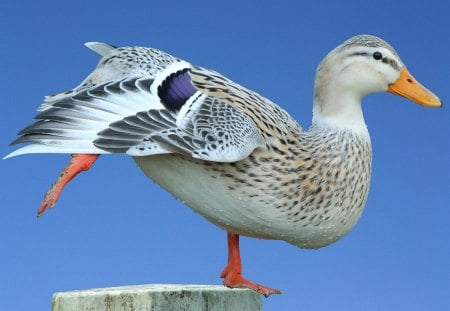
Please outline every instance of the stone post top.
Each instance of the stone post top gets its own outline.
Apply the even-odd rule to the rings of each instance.
[[[168,284],[151,284],[147,285],[137,285],[103,288],[97,288],[81,290],[76,290],[64,292],[58,292],[53,295],[52,311],[105,311],[140,310],[163,311],[169,310],[192,311],[260,311],[262,308],[261,298],[259,294],[249,289],[231,289],[218,285],[190,285]]]
[[[187,291],[198,291],[221,292],[245,292],[254,293],[259,296],[260,295],[251,290],[243,288],[235,288],[231,289],[226,287],[222,285],[218,285],[184,284],[144,284],[142,285],[132,285],[112,287],[98,288],[75,290],[63,292],[57,292],[53,295],[66,295],[64,296],[76,295],[76,296],[84,293],[89,294],[97,294],[101,295],[107,293],[111,294],[118,293],[131,293],[154,292],[164,292]]]

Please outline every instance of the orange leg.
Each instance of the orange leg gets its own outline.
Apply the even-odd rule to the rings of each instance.
[[[47,192],[42,203],[41,204],[37,214],[39,218],[43,214],[47,208],[53,207],[58,199],[61,192],[66,185],[78,174],[83,171],[89,170],[90,168],[100,155],[98,154],[73,154],[71,160],[67,166],[63,170],[60,175],[58,179],[50,188]]]
[[[281,291],[264,286],[253,282],[246,279],[242,276],[242,265],[240,256],[239,245],[239,236],[240,235],[228,232],[227,234],[228,244],[228,261],[226,266],[222,272],[220,277],[224,278],[224,285],[231,288],[248,288],[253,290],[267,297],[272,294],[281,294]]]

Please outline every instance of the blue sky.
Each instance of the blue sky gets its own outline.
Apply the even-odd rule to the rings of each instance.
[[[203,67],[212,68],[271,99],[287,110],[306,128],[310,126],[313,78],[316,66],[329,50],[353,35],[367,33],[378,35],[394,46],[414,76],[447,103],[450,97],[450,7],[445,1],[339,1],[329,3],[322,1],[190,1],[131,1],[125,2],[101,1],[35,1],[25,5],[19,1],[3,0],[0,5],[0,44],[2,101],[0,155],[4,156],[14,149],[7,146],[19,130],[29,124],[44,96],[75,87],[96,65],[99,56],[82,46],[86,41],[101,41],[116,45],[139,45],[159,48]],[[56,207],[37,220],[36,210],[44,194],[69,159],[69,155],[29,155],[0,161],[1,206],[0,245],[0,310],[50,310],[52,292],[89,288],[154,283],[221,284],[219,274],[226,262],[226,233],[208,222],[146,178],[130,158],[122,155],[102,156],[92,170],[77,177],[64,192]],[[241,245],[245,277],[279,289],[285,293],[263,300],[265,310],[448,310],[450,287],[450,208],[450,113],[448,108],[428,109],[389,94],[374,94],[365,99],[363,105],[374,148],[373,177],[368,201],[362,218],[350,234],[335,244],[317,251],[302,250],[284,242],[242,238]]]

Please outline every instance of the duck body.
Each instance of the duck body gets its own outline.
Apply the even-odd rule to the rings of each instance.
[[[175,154],[133,158],[146,175],[203,216],[218,226],[228,231],[257,238],[283,240],[300,247],[312,249],[323,247],[341,238],[355,225],[360,216],[367,199],[371,169],[371,149],[370,142],[349,132],[343,133],[332,133],[313,129],[306,134],[296,138],[288,139],[285,144],[276,141],[276,151],[257,149],[245,159],[230,163],[207,162]],[[297,153],[296,157],[289,156],[293,152]]]
[[[249,287],[267,296],[280,291],[254,283],[243,278],[239,252],[238,235],[286,241],[302,248],[316,249],[336,241],[352,229],[362,213],[369,191],[372,156],[370,137],[362,114],[361,99],[370,93],[387,91],[410,99],[425,106],[441,107],[441,101],[411,76],[392,47],[379,38],[366,34],[349,39],[329,53],[318,67],[314,87],[313,118],[311,129],[305,130],[285,111],[273,102],[211,70],[196,66],[156,49],[137,47],[118,48],[102,43],[88,43],[87,46],[102,56],[97,68],[77,87],[66,92],[46,97],[33,124],[23,129],[13,144],[29,143],[6,157],[29,153],[71,153],[73,158],[46,196],[39,210],[39,215],[54,205],[62,189],[79,172],[89,169],[100,154],[121,153],[131,155],[146,175],[207,219],[228,232],[229,261],[221,276],[228,287]]]
[[[258,146],[247,156],[235,162],[204,161],[177,154],[133,158],[146,175],[210,221],[227,231],[258,238],[282,240],[303,248],[321,248],[341,238],[355,225],[360,216],[366,201],[370,182],[372,153],[370,138],[364,123],[362,129],[340,128],[324,123],[317,122],[306,132],[288,113],[271,101],[237,84],[214,72],[197,67],[191,71],[195,86],[216,99],[231,102],[230,97],[236,101],[235,107],[249,115],[257,128]]]

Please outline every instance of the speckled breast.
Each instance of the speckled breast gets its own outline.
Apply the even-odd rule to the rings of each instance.
[[[226,230],[252,237],[283,240],[303,248],[320,248],[337,240],[347,233],[359,219],[367,198],[371,172],[371,148],[369,140],[347,133],[334,134],[328,133],[312,133],[299,140],[286,140],[284,144],[270,147],[266,150],[256,150],[246,159],[232,163],[221,163],[201,161],[176,155],[163,155],[134,158],[145,174],[210,221]]]

